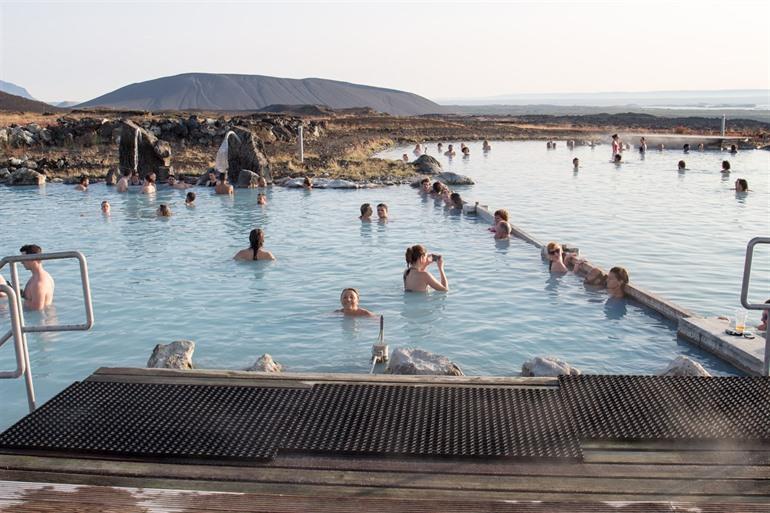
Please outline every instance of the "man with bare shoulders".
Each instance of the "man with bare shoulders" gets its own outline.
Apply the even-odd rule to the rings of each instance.
[[[116,191],[120,193],[124,193],[128,191],[130,179],[131,174],[130,171],[124,171],[123,174],[116,184]]]
[[[219,195],[232,195],[234,192],[233,186],[228,183],[227,176],[225,172],[219,174],[219,179],[215,187],[215,193]]]
[[[23,262],[23,266],[33,274],[26,284],[23,290],[22,295],[24,299],[23,305],[25,309],[32,310],[42,310],[46,307],[52,304],[53,300],[55,283],[53,279],[48,272],[43,269],[43,263],[39,260],[29,260]],[[20,247],[20,252],[25,255],[41,254],[42,250],[39,246],[32,244]]]

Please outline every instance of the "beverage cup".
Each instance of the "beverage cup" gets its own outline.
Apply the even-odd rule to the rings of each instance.
[[[746,320],[747,316],[747,312],[742,309],[737,309],[735,317],[735,331],[740,334],[744,333]]]

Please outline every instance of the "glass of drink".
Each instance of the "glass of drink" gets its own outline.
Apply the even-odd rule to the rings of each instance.
[[[747,312],[742,309],[737,309],[735,317],[735,331],[740,334],[744,333],[746,320],[747,316]]]

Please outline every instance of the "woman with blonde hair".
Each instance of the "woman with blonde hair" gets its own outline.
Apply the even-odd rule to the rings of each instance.
[[[336,310],[336,312],[341,313],[347,316],[351,316],[370,317],[376,315],[370,311],[359,306],[360,295],[357,289],[353,288],[344,288],[340,296],[341,309]]]
[[[549,262],[549,271],[552,273],[565,273],[569,271],[563,259],[563,253],[561,245],[555,242],[549,242],[546,247],[547,255],[547,259]]]

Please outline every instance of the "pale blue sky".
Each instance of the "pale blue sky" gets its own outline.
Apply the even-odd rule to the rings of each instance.
[[[191,71],[272,75],[291,78],[320,77],[406,90],[435,99],[535,92],[580,92],[770,88],[770,2],[624,2],[394,3],[370,2],[324,3],[211,2],[17,2],[0,0],[0,79],[26,87],[34,97],[45,100],[86,100],[131,83]]]

